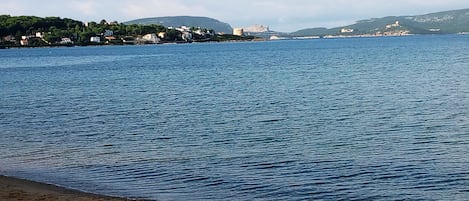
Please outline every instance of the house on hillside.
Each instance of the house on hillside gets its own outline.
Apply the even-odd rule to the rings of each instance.
[[[152,33],[153,34],[147,34],[142,37],[142,40],[146,43],[150,43],[155,44],[160,42],[160,38],[158,38],[156,34]]]
[[[167,37],[167,33],[165,32],[159,32],[158,35],[159,38],[164,39]]]
[[[23,38],[20,40],[20,44],[23,46],[25,46],[29,45],[29,39],[27,38]]]
[[[390,24],[386,25],[386,29],[390,29],[394,27],[400,27],[399,21],[395,21],[395,23],[394,24]]]
[[[94,37],[90,37],[90,42],[93,43],[101,43],[101,38],[98,36],[92,36]]]
[[[343,33],[353,33],[354,31],[354,29],[348,28],[342,28],[340,32]]]
[[[191,32],[183,32],[181,38],[183,39],[181,40],[188,41],[192,40],[193,37]]]
[[[44,32],[36,32],[35,36],[38,38],[44,38]]]
[[[65,45],[69,44],[73,44],[73,40],[72,42],[71,38],[61,38],[60,44]]]

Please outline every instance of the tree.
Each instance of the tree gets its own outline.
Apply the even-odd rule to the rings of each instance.
[[[169,41],[173,41],[182,40],[181,37],[181,33],[178,31],[174,29],[169,29],[167,32],[167,40]]]

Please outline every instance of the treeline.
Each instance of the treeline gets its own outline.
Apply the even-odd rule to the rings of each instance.
[[[51,17],[47,17],[43,18],[34,16],[20,16],[0,15],[0,35],[3,39],[8,36],[19,42],[23,36],[35,36],[37,32],[43,34],[42,38],[51,44],[59,43],[64,38],[69,38],[77,45],[85,45],[90,43],[90,37],[98,36],[102,36],[106,31],[110,31],[115,38],[119,38],[129,36],[135,36],[150,33],[167,32],[167,40],[177,40],[178,34],[176,30],[169,30],[165,27],[158,25],[127,25],[116,22],[112,22],[108,23],[105,19],[98,23],[96,22],[83,23],[83,22],[67,18]],[[1,40],[4,44],[8,42],[12,44],[13,40]]]
[[[137,38],[147,34],[152,34],[165,33],[157,38],[162,42],[178,42],[183,41],[188,42],[187,33],[174,28],[169,28],[159,25],[140,25],[136,24],[128,25],[116,22],[108,22],[104,19],[99,22],[93,22],[83,23],[83,22],[67,18],[52,17],[20,16],[0,15],[0,46],[6,47],[10,46],[38,46],[71,45],[108,44],[122,44],[125,42],[124,38]],[[234,40],[230,35],[222,36],[214,34],[212,30],[196,28],[192,27],[189,31],[191,36],[190,41],[213,41]],[[101,42],[91,41],[91,37],[99,37]],[[249,37],[242,37],[237,40],[247,40],[252,39]],[[24,44],[22,40],[28,40],[27,45]]]

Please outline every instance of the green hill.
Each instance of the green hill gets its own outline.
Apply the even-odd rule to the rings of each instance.
[[[413,16],[391,16],[380,18],[376,18],[365,20],[361,20],[354,24],[346,26],[328,29],[324,28],[313,28],[300,30],[290,34],[294,36],[308,36],[315,35],[319,36],[330,35],[351,35],[370,34],[374,34],[378,32],[383,33],[391,31],[397,31],[406,32],[412,34],[454,34],[464,32],[469,32],[469,9],[462,9],[460,10],[456,10]],[[353,30],[352,32],[344,33],[340,31],[343,29]]]
[[[290,34],[290,35],[295,36],[318,36],[331,35],[337,33],[338,33],[338,28],[333,29],[329,29],[321,27],[322,28],[310,28],[299,30]]]
[[[182,26],[195,27],[199,27],[208,29],[212,29],[216,32],[232,33],[232,27],[228,24],[212,18],[205,17],[183,16],[174,16],[170,17],[162,17],[146,18],[138,19],[126,22],[123,24],[141,24],[145,25],[154,24],[162,25],[166,27],[178,27]]]

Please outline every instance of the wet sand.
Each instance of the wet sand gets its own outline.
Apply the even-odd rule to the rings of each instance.
[[[82,192],[80,191],[67,189],[53,185],[47,184],[4,176],[0,175],[0,200],[3,201],[125,201],[130,199],[122,198],[105,196]]]

